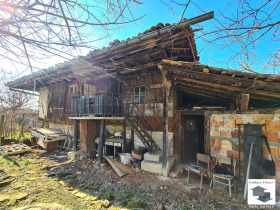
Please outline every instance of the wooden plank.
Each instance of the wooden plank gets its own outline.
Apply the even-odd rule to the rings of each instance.
[[[122,177],[131,173],[132,171],[133,170],[129,167],[120,162],[109,157],[104,155],[104,157],[112,167],[119,176]]]
[[[86,148],[87,134],[87,122],[89,121],[85,120],[80,120],[80,142],[79,149],[85,152],[86,152]]]
[[[99,136],[100,126],[100,121],[94,120],[88,120],[87,127],[87,131],[86,148],[86,152],[92,155],[96,154],[95,144],[94,140]]]
[[[0,146],[0,153],[3,155],[13,155],[23,153],[29,151],[31,151],[31,148],[28,146],[24,144],[16,144],[12,145]]]
[[[88,117],[69,117],[69,119],[73,119],[76,120],[74,119],[81,120],[123,120],[126,118],[122,117],[94,117],[90,116]]]

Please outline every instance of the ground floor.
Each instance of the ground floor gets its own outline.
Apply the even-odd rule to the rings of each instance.
[[[128,175],[121,178],[115,172],[107,163],[99,165],[95,158],[85,157],[75,161],[68,161],[63,151],[58,151],[51,153],[38,149],[32,149],[31,153],[24,153],[23,155],[9,156],[12,162],[0,156],[1,170],[1,179],[10,180],[9,176],[12,176],[12,180],[8,185],[1,187],[0,208],[7,209],[13,209],[16,207],[31,207],[38,206],[42,209],[46,208],[67,209],[94,209],[100,206],[110,209],[134,208],[139,207],[145,209],[188,209],[192,208],[197,209],[248,209],[247,201],[242,199],[235,192],[231,198],[224,196],[228,194],[227,189],[220,186],[215,189],[210,189],[208,180],[205,180],[202,191],[199,190],[199,177],[192,176],[189,185],[186,181],[186,173],[181,173],[177,178],[166,177],[144,171],[140,169],[136,168]],[[17,197],[14,204],[10,201],[15,197]]]

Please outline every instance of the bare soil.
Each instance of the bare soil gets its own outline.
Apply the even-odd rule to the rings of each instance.
[[[134,168],[132,173],[121,178],[117,175],[113,169],[108,163],[102,164],[98,164],[96,158],[92,158],[88,157],[81,160],[69,161],[61,156],[66,154],[62,152],[48,153],[38,149],[34,149],[30,152],[19,156],[12,156],[12,159],[19,163],[23,163],[25,159],[31,162],[28,166],[19,166],[24,168],[25,174],[30,174],[36,177],[44,176],[45,178],[34,180],[38,182],[47,182],[42,185],[52,187],[47,184],[53,185],[62,180],[67,181],[67,177],[72,180],[71,185],[60,189],[61,185],[56,185],[56,194],[51,191],[55,188],[51,188],[36,195],[36,190],[31,192],[32,186],[28,187],[29,191],[28,201],[21,200],[17,202],[16,207],[28,206],[31,207],[33,203],[41,202],[40,196],[55,196],[51,199],[46,199],[44,203],[54,203],[63,204],[66,209],[98,209],[91,203],[80,198],[79,203],[73,203],[73,197],[71,201],[65,200],[62,202],[64,196],[71,196],[71,190],[77,190],[97,197],[100,199],[109,199],[111,209],[118,209],[125,208],[129,201],[133,201],[145,203],[144,209],[184,209],[248,209],[247,201],[243,199],[234,192],[231,198],[229,198],[228,189],[221,187],[214,189],[209,188],[209,180],[204,180],[203,189],[199,190],[200,177],[191,174],[190,184],[187,184],[186,174],[182,174],[176,179],[165,177]],[[11,173],[11,165],[0,164],[1,173]],[[9,194],[17,183],[11,185],[0,189],[0,194],[4,193]],[[14,209],[8,206],[6,202],[0,202],[0,208]],[[22,183],[25,179],[30,181],[30,177],[22,176],[20,182]],[[54,176],[46,176],[46,173],[55,174]],[[18,170],[13,166],[14,173]],[[59,198],[59,194],[65,194]],[[63,175],[61,178],[58,174]]]

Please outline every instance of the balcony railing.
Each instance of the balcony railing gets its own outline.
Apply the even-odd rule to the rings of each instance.
[[[122,116],[121,101],[121,95],[113,93],[103,92],[97,92],[92,96],[86,95],[74,98],[71,99],[71,115],[76,116],[89,116],[106,117]]]

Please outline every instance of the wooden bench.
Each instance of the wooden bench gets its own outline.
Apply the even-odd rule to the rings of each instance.
[[[210,160],[211,160],[210,156],[205,155],[200,153],[197,153],[196,160],[197,158],[197,164],[190,164],[185,167],[185,171],[186,169],[188,172],[188,176],[187,183],[189,183],[189,176],[190,172],[197,174],[201,176],[200,186],[200,190],[201,190],[203,182],[203,177],[206,175],[210,180],[210,174],[209,176],[210,170]],[[204,165],[201,164],[205,163],[204,164]],[[205,164],[206,166],[206,167],[204,166]]]

